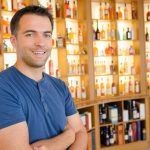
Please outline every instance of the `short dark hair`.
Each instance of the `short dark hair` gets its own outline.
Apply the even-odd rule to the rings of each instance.
[[[15,14],[12,18],[10,24],[11,34],[14,35],[17,33],[17,29],[18,29],[19,22],[22,16],[26,14],[33,14],[41,16],[47,16],[49,19],[52,26],[52,31],[53,29],[53,20],[52,16],[48,11],[46,8],[39,6],[34,5],[30,5],[26,7],[22,9],[21,9],[15,13]]]

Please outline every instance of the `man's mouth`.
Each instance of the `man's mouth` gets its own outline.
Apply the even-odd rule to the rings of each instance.
[[[42,55],[46,53],[47,52],[32,52],[36,55],[41,54]]]

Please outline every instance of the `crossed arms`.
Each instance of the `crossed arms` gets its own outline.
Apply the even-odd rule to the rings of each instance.
[[[53,138],[39,141],[34,143],[30,145],[29,143],[29,139],[28,128],[26,122],[22,122],[8,127],[3,129],[0,129],[0,150],[67,150],[65,149],[74,150],[86,150],[87,148],[87,135],[86,130],[83,125],[79,115],[78,113],[68,117],[68,124],[65,129],[64,132],[57,136]]]

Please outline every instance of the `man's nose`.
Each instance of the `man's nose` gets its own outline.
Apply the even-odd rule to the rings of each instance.
[[[37,35],[35,39],[35,45],[38,46],[44,46],[44,39],[43,35]]]

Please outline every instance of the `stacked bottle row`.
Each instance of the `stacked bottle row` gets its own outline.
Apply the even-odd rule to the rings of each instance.
[[[69,77],[69,89],[73,99],[76,100],[82,100],[80,99],[85,100],[87,99],[87,91],[84,80],[80,81],[79,77],[78,80],[76,78],[72,78],[70,79]]]
[[[3,10],[8,11],[16,11],[24,7],[29,5],[30,4],[28,0],[18,0],[20,1],[16,0],[13,0],[8,2],[8,0],[1,0],[1,6]]]
[[[100,124],[106,124],[110,123],[115,124],[123,121],[126,122],[133,120],[145,119],[145,105],[143,101],[129,100],[128,101],[124,101],[124,107],[123,109],[121,103],[112,103],[104,104],[100,105],[99,111],[100,113]]]
[[[140,93],[139,65],[135,65],[136,60],[140,61],[139,58],[139,52],[137,20],[138,16],[137,15],[137,2],[129,1],[127,3],[121,2],[113,3],[113,1],[104,1],[100,2],[92,2],[92,8],[93,30],[93,47],[94,61],[95,83],[95,89],[96,97],[103,96],[125,95],[127,94]],[[103,86],[103,82],[105,83]]]
[[[104,127],[101,127],[100,130],[101,145],[102,147],[106,147],[116,145],[120,145],[126,143],[131,143],[137,141],[146,140],[146,130],[144,124],[144,122],[140,121],[136,121],[138,122],[127,123],[123,125],[123,124],[116,125],[112,125]]]
[[[104,146],[110,146],[116,144],[120,145],[121,144],[128,143],[141,140],[146,140],[145,119],[145,104],[143,100],[141,99],[137,100],[127,100],[123,101],[123,105],[122,106],[122,102],[113,102],[105,104],[104,103],[100,105],[99,110],[100,120],[99,118],[100,123],[100,127],[101,145]]]
[[[135,94],[133,93],[137,94],[140,93],[140,85],[139,81],[135,80],[134,82],[134,78],[131,76],[127,76],[126,78],[126,76],[122,78],[121,79],[119,83],[119,89],[117,83],[116,84],[115,79],[110,76],[105,77],[104,75],[104,77],[96,78],[95,85],[95,93],[97,97],[104,96],[114,96],[118,94],[119,93],[120,95],[124,95]]]

